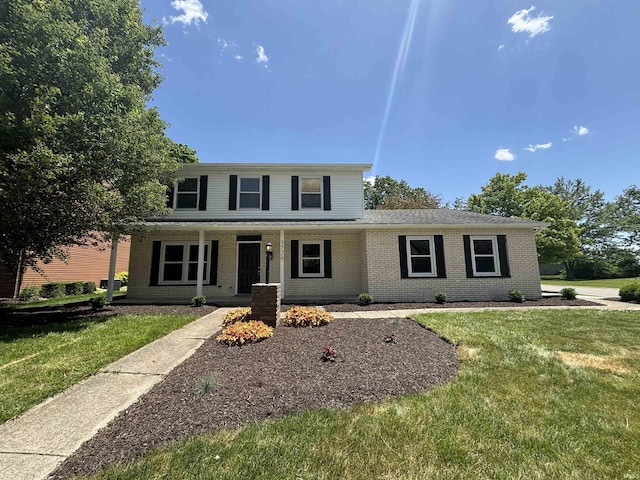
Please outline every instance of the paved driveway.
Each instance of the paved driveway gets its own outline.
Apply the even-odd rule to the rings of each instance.
[[[618,296],[619,289],[615,288],[589,287],[573,287],[576,291],[578,295],[597,298],[618,298],[619,300],[619,294]],[[543,292],[549,292],[558,293],[561,289],[567,286],[552,285],[548,285],[542,284],[541,286]]]

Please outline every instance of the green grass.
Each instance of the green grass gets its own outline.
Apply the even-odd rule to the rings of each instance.
[[[11,304],[0,306],[0,312],[3,310],[8,311],[50,306],[60,306],[68,304],[75,304],[83,302],[87,302],[92,298],[100,295],[106,293],[106,290],[97,290],[99,291],[89,294],[75,295],[32,301],[28,302]],[[113,298],[115,299],[126,296],[127,292],[126,289],[119,291],[113,291]]]
[[[636,282],[640,282],[640,278],[619,278],[609,279],[587,280],[567,280],[563,279],[558,276],[541,276],[541,283],[552,285],[570,286],[575,287],[575,286],[596,287],[615,288],[619,288],[630,283]]]
[[[640,474],[640,323],[636,312],[581,310],[541,310],[420,315],[419,322],[460,344],[461,370],[453,382],[424,394],[414,394],[376,404],[364,404],[340,411],[329,410],[313,411],[180,441],[165,449],[156,450],[130,466],[113,466],[98,477],[112,480],[173,478],[188,479],[418,479],[509,479],[518,478],[579,479],[632,478]],[[569,366],[558,359],[557,351],[596,355],[609,358],[612,367],[627,368],[628,372]]]
[[[0,329],[0,423],[12,418],[44,400],[95,373],[102,367],[196,319],[199,315],[165,316],[134,316],[128,315],[94,319],[84,319],[52,324]]]

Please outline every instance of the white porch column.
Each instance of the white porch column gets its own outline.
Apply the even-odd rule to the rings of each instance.
[[[285,262],[284,264],[285,247],[284,230],[280,230],[279,261],[280,283],[281,287],[280,288],[281,297],[284,297],[285,284],[284,280],[285,276]]]
[[[117,254],[117,248],[119,237],[119,235],[114,235],[112,238],[112,242],[110,256],[110,260],[108,276],[107,291],[107,303],[111,303],[113,301],[114,281],[116,264]]]
[[[203,295],[204,264],[205,254],[205,244],[204,240],[205,236],[205,232],[201,230],[199,233],[198,256],[197,273],[197,287],[196,296],[200,296]],[[211,252],[209,252],[209,256],[211,256]],[[211,259],[208,260],[211,261]]]

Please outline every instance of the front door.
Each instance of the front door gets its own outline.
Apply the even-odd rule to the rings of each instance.
[[[240,243],[238,246],[238,286],[237,290],[238,294],[251,293],[251,288],[252,284],[259,282],[260,253],[261,243]]]

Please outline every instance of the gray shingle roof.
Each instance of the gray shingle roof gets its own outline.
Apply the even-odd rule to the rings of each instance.
[[[414,224],[457,225],[474,225],[483,224],[496,225],[533,224],[541,222],[533,222],[513,217],[503,217],[478,213],[468,211],[445,209],[398,210],[365,210],[364,218],[360,222],[368,224]]]

